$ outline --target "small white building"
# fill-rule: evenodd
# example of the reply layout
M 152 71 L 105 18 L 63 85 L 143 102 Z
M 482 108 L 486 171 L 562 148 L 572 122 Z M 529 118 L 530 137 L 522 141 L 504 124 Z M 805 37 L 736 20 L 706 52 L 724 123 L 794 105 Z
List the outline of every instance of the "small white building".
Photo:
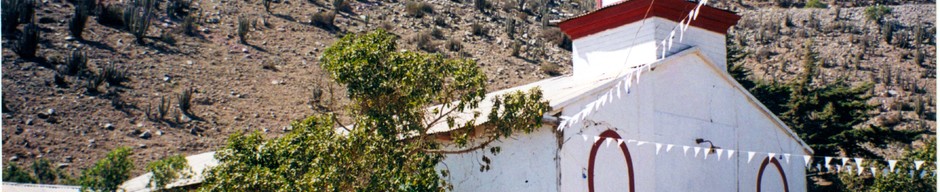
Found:
M 502 150 L 494 156 L 489 150 L 450 155 L 438 166 L 451 172 L 446 178 L 459 191 L 806 191 L 805 155 L 812 155 L 812 149 L 726 72 L 725 34 L 741 18 L 733 13 L 703 6 L 691 18 L 688 14 L 699 4 L 682 0 L 633 0 L 619 3 L 604 3 L 605 7 L 577 17 L 563 21 L 558 26 L 573 39 L 573 75 L 553 78 L 489 94 L 490 97 L 513 91 L 540 87 L 553 110 L 545 116 L 546 125 L 530 134 L 521 134 L 489 144 Z M 432 129 L 433 133 L 445 138 L 451 130 L 444 125 Z M 480 171 L 483 155 L 491 159 L 488 171 Z M 481 117 L 485 118 L 490 109 L 480 109 Z M 695 18 L 687 28 L 679 23 Z M 462 120 L 473 118 L 469 111 Z M 485 123 L 486 119 L 477 119 L 476 123 Z M 668 49 L 663 56 L 663 42 Z

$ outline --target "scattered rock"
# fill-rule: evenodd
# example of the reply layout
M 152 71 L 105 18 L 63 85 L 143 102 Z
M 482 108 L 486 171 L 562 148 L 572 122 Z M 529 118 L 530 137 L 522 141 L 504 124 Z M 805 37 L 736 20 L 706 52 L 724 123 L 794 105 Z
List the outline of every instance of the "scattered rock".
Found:
M 22 133 L 23 132 L 23 128 L 19 126 L 16 126 L 15 129 L 14 134 L 18 135 Z
M 215 16 L 207 18 L 206 22 L 209 23 L 216 24 L 214 23 L 219 23 L 220 19 L 219 17 Z
M 11 161 L 16 161 L 20 158 L 19 157 L 15 155 L 11 157 L 10 160 Z
M 102 127 L 107 130 L 114 130 L 114 128 L 115 128 L 113 124 L 109 123 L 106 124 Z
M 33 121 L 34 121 L 31 117 L 29 120 L 28 118 L 25 122 L 26 125 L 33 125 Z
M 188 60 L 187 63 L 188 65 L 192 65 L 195 63 L 191 60 Z
M 71 163 L 58 163 L 56 167 L 60 169 L 65 168 L 71 165 L 69 164 Z
M 147 148 L 147 145 L 145 144 L 138 144 L 137 146 L 138 148 L 143 149 Z
M 73 156 L 65 156 L 64 159 L 67 163 L 71 163 L 73 160 L 74 159 Z
M 143 133 L 139 135 L 139 138 L 143 139 L 147 139 L 151 138 L 152 135 L 151 135 L 150 131 L 147 131 L 143 132 Z
M 168 82 L 172 79 L 171 78 L 168 74 L 164 74 L 163 79 L 164 82 Z
M 191 128 L 190 131 L 191 134 L 196 135 L 198 134 L 199 130 L 196 128 Z
M 155 132 L 156 134 L 156 135 L 160 136 L 164 135 L 164 132 L 159 130 Z

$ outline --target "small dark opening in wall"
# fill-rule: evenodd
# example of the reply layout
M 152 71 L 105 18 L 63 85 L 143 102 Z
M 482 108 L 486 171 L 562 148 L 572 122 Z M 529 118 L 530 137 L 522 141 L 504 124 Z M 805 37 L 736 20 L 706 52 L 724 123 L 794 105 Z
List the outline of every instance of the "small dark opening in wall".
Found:
M 525 183 L 528 183 L 528 180 L 525 180 Z

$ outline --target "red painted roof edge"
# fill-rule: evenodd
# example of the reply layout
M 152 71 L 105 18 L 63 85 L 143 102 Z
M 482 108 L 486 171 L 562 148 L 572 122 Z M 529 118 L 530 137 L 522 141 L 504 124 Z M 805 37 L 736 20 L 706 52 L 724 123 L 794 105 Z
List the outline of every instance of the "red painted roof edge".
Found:
M 694 9 L 697 3 L 683 0 L 629 0 L 602 8 L 582 15 L 562 21 L 558 26 L 572 39 L 576 39 L 599 32 L 628 24 L 652 17 L 659 17 L 678 22 L 687 17 L 689 12 Z M 727 34 L 727 29 L 736 24 L 741 17 L 732 12 L 719 9 L 705 5 L 701 7 L 699 14 L 697 19 L 692 21 L 690 25 L 722 34 Z

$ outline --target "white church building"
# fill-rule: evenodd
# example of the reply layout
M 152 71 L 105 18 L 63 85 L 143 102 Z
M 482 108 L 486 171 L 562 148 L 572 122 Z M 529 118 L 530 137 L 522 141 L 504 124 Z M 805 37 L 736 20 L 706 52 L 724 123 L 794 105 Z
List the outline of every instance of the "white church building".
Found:
M 545 126 L 529 134 L 521 134 L 489 144 L 502 150 L 496 156 L 485 150 L 472 153 L 448 155 L 439 168 L 451 171 L 446 178 L 454 187 L 454 191 L 758 191 L 806 191 L 805 156 L 814 152 L 791 130 L 730 76 L 726 69 L 725 34 L 741 18 L 733 13 L 683 0 L 634 0 L 614 3 L 602 2 L 603 7 L 589 13 L 563 21 L 558 25 L 573 41 L 573 75 L 552 78 L 492 93 L 488 97 L 539 86 L 553 110 L 544 117 Z M 452 130 L 443 125 L 431 131 L 444 137 Z M 489 170 L 481 171 L 481 158 L 486 155 L 491 161 Z M 480 118 L 485 118 L 490 109 L 480 109 Z M 462 120 L 473 118 L 468 112 Z M 477 123 L 485 123 L 486 119 L 477 119 Z
M 521 86 L 490 93 L 476 112 L 480 114 L 474 123 L 484 124 L 492 105 L 490 98 L 510 92 L 539 87 L 553 110 L 543 117 L 544 126 L 528 134 L 520 134 L 490 143 L 488 147 L 499 147 L 501 152 L 494 156 L 489 150 L 447 155 L 438 168 L 451 172 L 444 179 L 454 186 L 454 191 L 586 191 L 590 192 L 601 191 L 774 191 L 793 192 L 806 191 L 806 162 L 813 152 L 799 137 L 731 77 L 726 70 L 725 34 L 741 18 L 733 13 L 683 0 L 631 0 L 622 2 L 598 2 L 601 7 L 594 11 L 560 22 L 559 26 L 572 40 L 573 75 L 551 78 Z M 212 152 L 186 157 L 196 173 L 193 178 L 176 181 L 169 187 L 191 187 L 202 182 L 202 170 L 219 164 Z M 151 180 L 149 173 L 125 182 L 121 187 L 124 191 L 153 191 L 145 185 Z M 429 132 L 446 143 L 453 129 L 440 122 Z M 468 122 L 474 111 L 456 115 L 458 121 Z M 490 169 L 481 171 L 482 156 L 488 156 Z

